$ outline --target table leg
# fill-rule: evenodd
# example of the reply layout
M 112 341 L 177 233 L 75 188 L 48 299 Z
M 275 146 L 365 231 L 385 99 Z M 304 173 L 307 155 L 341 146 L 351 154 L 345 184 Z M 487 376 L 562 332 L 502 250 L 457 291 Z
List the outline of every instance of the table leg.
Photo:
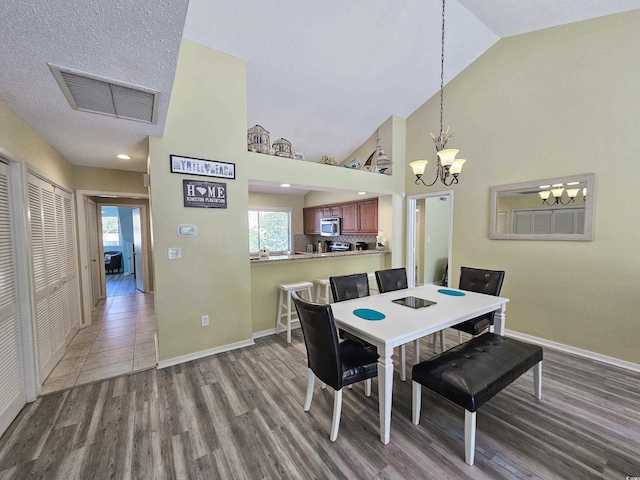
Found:
M 383 348 L 377 348 L 380 355 L 378 362 L 378 386 L 380 426 L 380 437 L 383 444 L 388 444 L 390 440 L 390 428 L 392 401 L 393 379 L 393 362 L 392 360 L 393 348 Z
M 499 335 L 504 335 L 506 319 L 505 313 L 506 309 L 506 304 L 503 304 L 500 309 L 495 312 L 494 317 L 494 332 Z

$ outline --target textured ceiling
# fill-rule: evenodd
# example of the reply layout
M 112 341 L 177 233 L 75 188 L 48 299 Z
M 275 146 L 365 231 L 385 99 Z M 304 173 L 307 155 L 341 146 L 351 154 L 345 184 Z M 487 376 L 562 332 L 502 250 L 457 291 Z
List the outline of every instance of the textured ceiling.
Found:
M 141 171 L 146 171 L 147 147 L 146 136 L 162 136 L 188 0 L 82 0 L 50 0 L 39 2 L 19 0 L 1 0 L 0 7 L 1 26 L 0 31 L 0 97 L 69 161 L 75 164 Z M 154 125 L 72 110 L 48 67 L 48 63 L 160 91 L 161 95 L 158 122 Z M 133 157 L 130 161 L 117 160 L 114 155 L 124 152 Z
M 180 41 L 184 31 L 184 37 L 246 61 L 248 97 L 248 127 L 259 123 L 270 131 L 272 141 L 284 136 L 311 161 L 326 153 L 342 159 L 373 134 L 391 114 L 406 117 L 439 89 L 441 1 L 437 0 L 327 0 L 321 2 L 225 0 L 48 0 L 40 2 L 21 0 L 1 0 L 0 5 L 0 97 L 73 164 L 140 171 L 146 171 L 147 135 L 162 136 Z M 502 37 L 627 10 L 640 8 L 640 0 L 447 0 L 446 16 L 445 83 L 456 75 Z M 46 63 L 161 91 L 158 125 L 152 125 L 71 110 Z M 132 161 L 118 161 L 114 156 L 124 151 L 132 156 Z

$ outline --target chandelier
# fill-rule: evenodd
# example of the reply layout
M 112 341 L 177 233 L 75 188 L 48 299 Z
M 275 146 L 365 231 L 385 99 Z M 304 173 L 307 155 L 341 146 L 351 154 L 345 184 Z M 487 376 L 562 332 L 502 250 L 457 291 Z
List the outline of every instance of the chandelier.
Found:
M 575 203 L 575 200 L 580 190 L 582 190 L 583 196 L 583 202 L 586 200 L 587 188 L 564 188 L 563 184 L 554 184 L 552 185 L 544 185 L 539 188 L 547 189 L 538 192 L 542 200 L 542 203 L 546 205 L 567 205 L 571 203 Z M 580 182 L 571 182 L 566 184 L 566 186 L 572 186 L 579 185 Z M 563 194 L 566 192 L 568 198 L 566 202 L 563 198 Z
M 445 27 L 445 0 L 442 0 L 442 25 L 441 48 L 440 109 L 440 131 L 437 137 L 432 132 L 430 135 L 434 142 L 436 148 L 437 156 L 436 172 L 434 180 L 428 184 L 422 179 L 428 160 L 417 160 L 409 163 L 416 178 L 415 184 L 421 183 L 426 186 L 433 186 L 439 178 L 444 185 L 449 186 L 458 183 L 458 177 L 466 160 L 454 158 L 460 151 L 456 149 L 447 149 L 446 145 L 449 139 L 453 137 L 453 133 L 449 134 L 449 126 L 443 129 L 443 98 L 444 76 L 444 49 Z

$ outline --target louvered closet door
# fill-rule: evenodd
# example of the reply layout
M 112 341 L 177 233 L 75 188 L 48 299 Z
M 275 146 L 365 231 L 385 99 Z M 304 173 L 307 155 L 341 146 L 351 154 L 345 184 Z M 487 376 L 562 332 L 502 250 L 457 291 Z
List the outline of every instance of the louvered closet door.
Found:
M 30 174 L 29 179 L 29 198 L 31 239 L 32 243 L 36 310 L 36 327 L 38 359 L 41 382 L 45 379 L 64 354 L 66 346 L 79 327 L 79 301 L 78 280 L 75 256 L 75 241 L 71 195 Z
M 26 402 L 21 356 L 19 313 L 17 301 L 14 246 L 11 221 L 10 198 L 8 175 L 8 167 L 0 162 L 0 436 L 4 432 Z

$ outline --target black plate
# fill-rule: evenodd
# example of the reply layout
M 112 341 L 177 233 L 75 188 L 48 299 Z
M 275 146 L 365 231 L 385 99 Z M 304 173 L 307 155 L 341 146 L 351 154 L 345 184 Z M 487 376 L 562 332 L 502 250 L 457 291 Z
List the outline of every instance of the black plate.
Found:
M 438 303 L 436 302 L 416 297 L 410 296 L 409 297 L 405 297 L 398 299 L 392 300 L 392 302 L 396 303 L 416 309 L 426 307 L 433 305 Z

